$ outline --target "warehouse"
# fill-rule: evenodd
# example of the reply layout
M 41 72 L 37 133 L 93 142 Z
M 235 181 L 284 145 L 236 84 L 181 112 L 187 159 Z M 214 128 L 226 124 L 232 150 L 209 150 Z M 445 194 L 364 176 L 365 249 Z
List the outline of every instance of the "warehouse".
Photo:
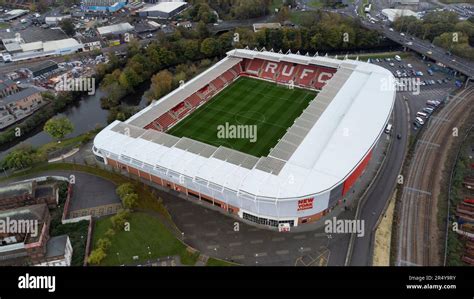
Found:
M 30 67 L 27 67 L 31 74 L 31 77 L 37 77 L 54 70 L 58 69 L 58 65 L 55 61 L 51 60 L 48 60 Z
M 127 1 L 123 0 L 82 0 L 81 4 L 81 8 L 83 11 L 98 12 L 115 12 L 121 9 L 126 5 Z
M 11 56 L 11 61 L 18 61 L 36 58 L 40 57 L 60 55 L 66 55 L 74 53 L 80 51 L 82 51 L 83 45 L 76 40 L 72 38 L 68 38 L 66 39 L 49 41 L 45 42 L 39 41 L 34 42 L 26 43 L 21 39 L 16 39 L 2 40 L 7 51 Z
M 105 37 L 117 35 L 120 35 L 131 32 L 135 29 L 134 28 L 131 24 L 127 23 L 119 23 L 121 24 L 116 24 L 97 28 L 97 31 L 100 36 Z
M 187 4 L 186 2 L 160 2 L 160 3 L 150 6 L 144 8 L 138 11 L 138 15 L 141 17 L 153 18 L 168 19 L 173 17 L 179 13 L 186 8 Z
M 397 19 L 401 17 L 412 16 L 419 18 L 419 15 L 411 10 L 405 9 L 384 9 L 383 8 L 382 13 L 385 17 L 387 17 L 390 22 L 394 22 Z

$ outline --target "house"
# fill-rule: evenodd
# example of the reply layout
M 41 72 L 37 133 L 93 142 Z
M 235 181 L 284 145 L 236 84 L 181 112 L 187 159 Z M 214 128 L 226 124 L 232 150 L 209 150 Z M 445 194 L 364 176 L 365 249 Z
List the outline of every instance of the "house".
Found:
M 51 218 L 48 208 L 46 204 L 38 204 L 18 208 L 0 211 L 0 266 L 28 266 L 32 265 L 45 266 L 70 266 L 73 251 L 69 237 L 65 235 L 50 237 L 49 231 Z
M 53 184 L 43 183 L 39 184 L 35 181 L 24 182 L 5 186 L 0 188 L 0 210 L 19 208 L 25 206 L 39 204 L 45 204 L 50 208 L 56 208 L 59 198 L 57 185 Z
M 18 87 L 15 82 L 14 82 L 10 79 L 6 77 L 0 77 L 0 98 L 3 98 L 15 93 L 19 91 Z

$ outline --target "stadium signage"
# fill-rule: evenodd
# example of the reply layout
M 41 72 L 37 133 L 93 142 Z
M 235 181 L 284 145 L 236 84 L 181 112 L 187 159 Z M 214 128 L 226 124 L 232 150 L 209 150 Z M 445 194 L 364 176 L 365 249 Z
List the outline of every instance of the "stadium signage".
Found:
M 298 207 L 297 211 L 312 209 L 313 207 L 314 198 L 307 198 L 298 201 Z

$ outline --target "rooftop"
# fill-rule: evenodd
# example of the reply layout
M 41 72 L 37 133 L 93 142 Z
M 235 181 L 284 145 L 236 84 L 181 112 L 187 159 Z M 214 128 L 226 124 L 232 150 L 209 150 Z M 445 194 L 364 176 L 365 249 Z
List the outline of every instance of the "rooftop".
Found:
M 133 30 L 135 28 L 129 23 L 118 23 L 120 24 L 116 24 L 102 27 L 97 28 L 97 30 L 101 35 L 114 34 L 118 34 L 128 32 Z
M 22 183 L 10 185 L 2 187 L 0 187 L 0 201 L 1 199 L 10 198 L 16 196 L 20 196 L 26 193 L 32 195 L 33 189 L 33 182 L 24 182 L 26 183 Z M 4 102 L 0 99 L 0 103 Z
M 146 11 L 144 12 L 151 11 L 158 11 L 168 13 L 170 13 L 179 8 L 186 5 L 187 3 L 185 2 L 176 1 L 172 2 L 161 2 L 151 6 L 146 7 L 138 11 Z
M 8 96 L 1 99 L 0 100 L 0 105 L 7 105 L 11 103 L 14 103 L 18 101 L 34 94 L 42 92 L 37 88 L 35 87 L 29 87 L 27 88 L 22 90 L 18 92 Z
M 59 236 L 51 237 L 48 241 L 47 245 L 46 246 L 46 251 L 45 258 L 59 257 L 64 255 L 66 251 L 66 246 L 69 238 L 68 235 L 61 235 Z

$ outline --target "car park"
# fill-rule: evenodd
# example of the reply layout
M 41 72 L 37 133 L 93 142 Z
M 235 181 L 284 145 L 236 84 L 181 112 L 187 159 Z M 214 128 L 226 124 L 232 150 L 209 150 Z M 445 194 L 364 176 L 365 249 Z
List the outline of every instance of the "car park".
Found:
M 424 125 L 424 120 L 420 117 L 416 117 L 415 120 L 415 122 L 419 123 L 420 125 Z
M 423 110 L 423 112 L 430 114 L 432 114 L 434 111 L 434 109 L 429 107 L 424 107 Z

